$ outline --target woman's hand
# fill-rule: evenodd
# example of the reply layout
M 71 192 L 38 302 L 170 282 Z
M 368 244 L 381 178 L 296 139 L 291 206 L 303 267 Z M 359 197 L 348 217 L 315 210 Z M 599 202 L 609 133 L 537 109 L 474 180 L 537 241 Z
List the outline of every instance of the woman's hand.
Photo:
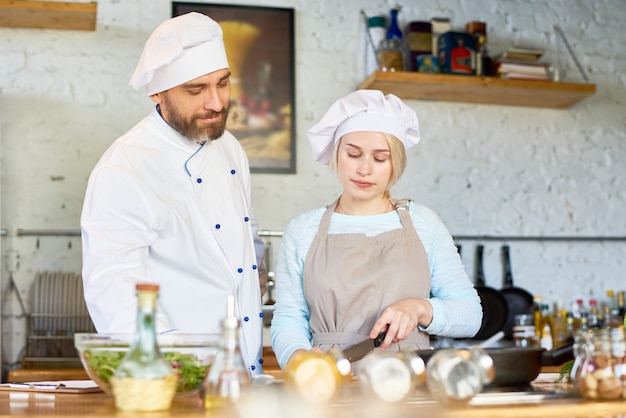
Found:
M 385 309 L 374 325 L 370 333 L 370 338 L 375 338 L 383 331 L 387 330 L 385 338 L 380 347 L 384 349 L 393 343 L 401 341 L 405 339 L 420 325 L 426 327 L 431 323 L 433 314 L 432 307 L 428 301 L 424 299 L 404 299 L 389 306 Z

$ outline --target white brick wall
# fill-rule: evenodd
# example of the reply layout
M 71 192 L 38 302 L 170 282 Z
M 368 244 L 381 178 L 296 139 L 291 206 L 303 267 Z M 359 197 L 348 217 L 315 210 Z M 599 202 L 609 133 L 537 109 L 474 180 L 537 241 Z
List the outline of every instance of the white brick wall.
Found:
M 546 47 L 546 58 L 556 60 L 557 45 L 552 25 L 560 24 L 592 82 L 597 85 L 597 93 L 569 110 L 560 110 L 410 101 L 420 120 L 423 141 L 409 153 L 409 166 L 395 193 L 399 197 L 409 196 L 437 211 L 455 235 L 555 236 L 626 236 L 626 31 L 626 5 L 623 0 L 476 1 L 441 0 L 432 2 L 407 2 L 400 13 L 402 28 L 409 20 L 426 20 L 434 16 L 449 16 L 455 29 L 462 29 L 468 20 L 487 21 L 490 51 L 497 52 L 512 43 Z M 0 93 L 2 224 L 9 234 L 2 241 L 3 256 L 8 249 L 20 253 L 21 265 L 15 276 L 25 300 L 35 271 L 49 269 L 80 270 L 80 241 L 76 238 L 15 237 L 15 229 L 78 229 L 84 189 L 91 168 L 110 143 L 151 110 L 152 101 L 126 86 L 146 38 L 155 26 L 170 15 L 171 3 L 163 0 L 99 0 L 96 32 L 85 32 L 0 28 Z M 360 8 L 370 15 L 387 13 L 396 2 L 373 0 L 280 0 L 254 2 L 258 5 L 295 8 L 297 175 L 253 174 L 255 208 L 262 228 L 280 230 L 298 213 L 333 201 L 340 189 L 332 173 L 311 159 L 305 132 L 322 115 L 331 102 L 350 91 L 364 78 L 363 61 L 364 36 Z M 514 283 L 552 302 L 559 298 L 567 302 L 578 296 L 603 296 L 606 289 L 625 290 L 625 242 L 560 242 L 510 241 Z M 500 241 L 484 241 L 487 285 L 501 287 Z M 17 359 L 24 336 L 21 324 L 4 324 L 2 335 L 8 362 Z M 561 44 L 561 57 L 567 66 L 567 81 L 582 81 L 573 62 Z M 475 241 L 463 241 L 464 259 L 472 276 Z M 10 297 L 2 304 L 3 313 L 16 311 L 15 299 Z M 6 285 L 6 267 L 3 262 L 3 290 Z M 251 4 L 242 1 L 210 3 Z

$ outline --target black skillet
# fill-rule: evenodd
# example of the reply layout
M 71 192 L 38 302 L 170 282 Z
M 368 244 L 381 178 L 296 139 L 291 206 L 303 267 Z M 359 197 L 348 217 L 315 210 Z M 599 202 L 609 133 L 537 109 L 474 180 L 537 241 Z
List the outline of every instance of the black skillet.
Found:
M 509 249 L 509 245 L 502 245 L 502 254 L 504 265 L 504 285 L 500 292 L 506 300 L 508 309 L 507 319 L 503 329 L 505 334 L 505 338 L 509 340 L 513 340 L 513 335 L 514 319 L 516 315 L 529 313 L 533 302 L 533 295 L 521 288 L 514 287 L 510 260 Z
M 475 287 L 480 298 L 483 311 L 483 316 L 481 326 L 478 332 L 473 338 L 477 340 L 485 340 L 501 330 L 505 324 L 508 313 L 508 307 L 507 302 L 503 295 L 496 289 L 486 286 L 483 265 L 483 256 L 484 246 L 479 244 L 476 248 L 476 268 Z

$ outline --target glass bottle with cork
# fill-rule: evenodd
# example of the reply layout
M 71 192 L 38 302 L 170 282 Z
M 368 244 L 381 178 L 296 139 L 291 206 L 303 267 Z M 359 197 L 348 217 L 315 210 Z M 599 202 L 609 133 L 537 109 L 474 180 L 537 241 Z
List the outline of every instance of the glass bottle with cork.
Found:
M 234 295 L 230 294 L 227 300 L 227 313 L 225 318 L 222 322 L 222 330 L 220 343 L 221 347 L 205 381 L 204 390 L 204 402 L 205 408 L 219 407 L 232 404 L 238 400 L 247 386 L 249 386 L 251 381 L 240 350 L 239 337 L 240 323 L 235 315 L 234 302 Z
M 378 64 L 381 71 L 403 71 L 405 58 L 403 43 L 403 35 L 398 23 L 398 9 L 391 9 L 390 14 L 391 18 L 389 27 L 387 30 L 386 38 L 380 44 L 377 51 Z
M 178 377 L 168 362 L 159 350 L 156 337 L 156 308 L 159 288 L 159 284 L 149 283 L 137 283 L 136 290 L 138 303 L 136 333 L 132 344 L 128 352 L 120 363 L 111 379 L 111 383 L 116 406 L 119 410 L 138 412 L 162 411 L 169 409 L 176 392 L 176 386 Z
M 472 35 L 475 41 L 476 57 L 476 75 L 481 76 L 489 76 L 493 75 L 492 67 L 494 66 L 487 50 L 487 25 L 485 22 L 477 21 L 471 21 L 466 24 L 466 32 Z

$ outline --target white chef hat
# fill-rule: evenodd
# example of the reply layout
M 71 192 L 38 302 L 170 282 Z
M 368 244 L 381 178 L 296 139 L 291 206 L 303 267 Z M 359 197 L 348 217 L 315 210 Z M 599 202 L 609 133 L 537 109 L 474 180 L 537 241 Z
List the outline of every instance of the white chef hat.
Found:
M 136 68 L 129 83 L 136 91 L 145 86 L 148 95 L 159 93 L 209 73 L 229 67 L 223 39 L 223 33 L 219 24 L 209 17 L 203 14 L 195 12 L 191 12 L 167 20 L 157 27 L 147 41 Z
M 397 96 L 391 94 L 385 95 L 380 90 L 357 90 L 338 100 L 330 107 L 320 121 L 308 130 L 308 138 L 315 159 L 322 164 L 328 164 L 335 144 L 345 134 L 358 131 L 368 131 L 388 133 L 398 138 L 404 145 L 406 150 L 417 144 L 420 138 L 418 120 L 415 112 L 401 101 Z

